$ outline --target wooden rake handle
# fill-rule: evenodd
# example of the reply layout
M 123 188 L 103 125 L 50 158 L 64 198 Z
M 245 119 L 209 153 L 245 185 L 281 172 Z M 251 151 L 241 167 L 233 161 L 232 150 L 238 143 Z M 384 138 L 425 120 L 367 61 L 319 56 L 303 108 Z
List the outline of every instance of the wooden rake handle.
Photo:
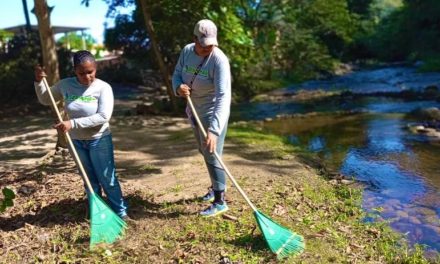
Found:
M 254 204 L 253 204 L 240 186 L 230 172 L 216 151 L 214 149 L 214 155 L 223 168 L 230 179 L 239 192 L 243 197 L 252 209 L 254 212 L 258 211 Z M 201 122 L 197 113 L 190 97 L 191 96 L 186 97 L 192 112 L 196 120 L 198 126 L 200 130 L 205 138 L 207 137 L 207 134 L 203 125 Z
M 81 175 L 90 193 L 94 194 L 94 191 L 89 180 L 81 161 L 77 153 L 72 140 L 68 132 L 64 132 L 68 142 L 72 154 L 77 164 L 78 165 L 82 175 Z M 43 77 L 42 81 L 50 97 L 53 108 L 55 111 L 59 122 L 63 122 L 62 116 L 61 115 L 59 111 L 54 98 L 52 94 L 50 86 L 49 86 L 45 77 Z

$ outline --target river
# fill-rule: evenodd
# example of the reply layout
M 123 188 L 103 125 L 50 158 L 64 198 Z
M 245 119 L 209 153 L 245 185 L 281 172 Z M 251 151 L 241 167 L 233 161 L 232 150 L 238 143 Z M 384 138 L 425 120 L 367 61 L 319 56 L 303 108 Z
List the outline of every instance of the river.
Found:
M 363 96 L 344 101 L 313 104 L 302 102 L 263 102 L 234 105 L 232 120 L 267 120 L 261 123 L 265 130 L 275 134 L 286 136 L 292 144 L 300 145 L 315 153 L 328 167 L 356 180 L 367 184 L 363 196 L 363 209 L 370 213 L 366 221 L 389 221 L 392 228 L 406 235 L 411 244 L 417 243 L 426 245 L 429 250 L 440 251 L 440 141 L 420 134 L 413 134 L 407 128 L 407 124 L 413 121 L 406 119 L 405 114 L 419 107 L 440 107 L 440 103 L 434 100 L 413 100 L 374 96 Z M 354 93 L 398 92 L 408 89 L 420 90 L 429 86 L 440 87 L 440 73 L 418 73 L 414 67 L 397 66 L 378 69 L 364 70 L 322 81 L 311 81 L 281 89 L 274 93 L 293 94 L 300 89 L 309 90 L 348 90 Z M 278 115 L 304 114 L 317 111 L 319 115 L 306 115 L 300 118 L 274 118 Z M 353 112 L 350 114 L 341 114 L 341 110 Z

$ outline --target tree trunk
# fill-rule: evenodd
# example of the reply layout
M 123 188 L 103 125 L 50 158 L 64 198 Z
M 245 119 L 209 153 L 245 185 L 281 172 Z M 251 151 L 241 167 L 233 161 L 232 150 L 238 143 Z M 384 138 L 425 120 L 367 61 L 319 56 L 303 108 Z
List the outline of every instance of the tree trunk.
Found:
M 59 81 L 60 77 L 59 78 L 58 62 L 55 41 L 50 21 L 50 16 L 46 0 L 34 0 L 35 8 L 34 6 L 36 16 L 38 21 L 38 26 L 41 45 L 43 58 L 43 65 L 45 69 L 47 76 L 47 80 L 50 85 L 52 85 Z M 67 148 L 67 140 L 63 132 L 58 131 L 58 138 L 56 148 L 60 147 Z M 64 110 L 63 102 L 58 102 L 57 105 L 60 110 Z M 62 115 L 65 117 L 64 111 L 61 111 Z
M 173 90 L 169 72 L 165 63 L 162 55 L 160 51 L 156 35 L 154 29 L 151 17 L 149 8 L 146 0 L 139 0 L 139 2 L 143 15 L 145 23 L 146 29 L 148 33 L 157 62 L 167 89 L 168 94 L 170 98 L 172 104 L 173 110 L 176 114 L 177 110 L 177 105 L 175 96 Z

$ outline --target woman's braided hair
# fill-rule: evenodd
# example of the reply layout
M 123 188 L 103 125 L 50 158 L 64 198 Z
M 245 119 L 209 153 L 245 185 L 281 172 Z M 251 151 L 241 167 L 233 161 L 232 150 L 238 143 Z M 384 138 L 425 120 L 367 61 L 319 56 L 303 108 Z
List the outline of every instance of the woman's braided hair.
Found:
M 82 50 L 75 52 L 73 56 L 73 67 L 75 68 L 79 65 L 87 61 L 89 61 L 95 63 L 95 58 L 89 51 L 85 50 Z

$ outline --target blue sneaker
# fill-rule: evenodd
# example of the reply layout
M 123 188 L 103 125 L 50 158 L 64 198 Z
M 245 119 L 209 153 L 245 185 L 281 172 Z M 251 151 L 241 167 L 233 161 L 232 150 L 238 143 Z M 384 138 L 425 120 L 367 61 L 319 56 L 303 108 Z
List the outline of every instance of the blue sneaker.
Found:
M 219 204 L 215 203 L 210 206 L 206 209 L 200 212 L 200 215 L 206 217 L 212 217 L 223 213 L 229 210 L 228 206 L 227 205 L 225 201 L 223 204 Z
M 215 197 L 214 194 L 214 192 L 212 188 L 208 188 L 208 193 L 206 194 L 202 197 L 202 201 L 207 202 L 213 202 Z

